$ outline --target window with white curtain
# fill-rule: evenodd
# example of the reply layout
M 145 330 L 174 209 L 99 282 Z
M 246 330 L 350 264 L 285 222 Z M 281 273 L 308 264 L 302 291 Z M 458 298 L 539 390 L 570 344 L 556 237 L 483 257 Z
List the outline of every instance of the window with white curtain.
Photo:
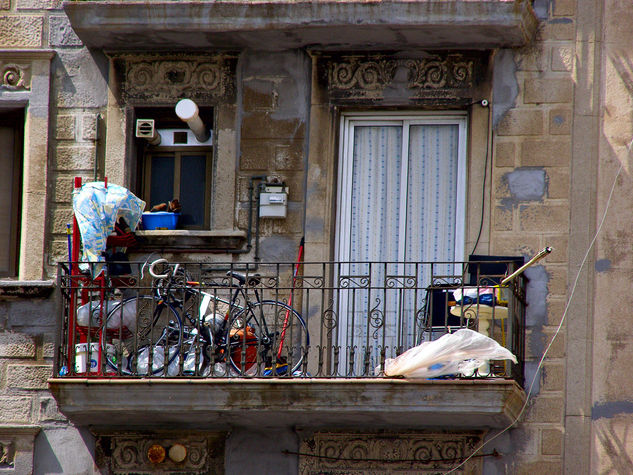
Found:
M 406 275 L 412 261 L 453 262 L 463 260 L 465 211 L 465 163 L 466 117 L 462 114 L 438 114 L 384 115 L 354 114 L 342 118 L 338 192 L 337 260 L 350 263 L 341 267 L 341 274 L 368 275 L 374 284 L 385 280 L 385 274 Z M 363 292 L 349 290 L 343 293 L 338 302 L 340 321 L 339 344 L 366 352 L 371 345 L 371 353 L 377 353 L 379 345 L 391 348 L 412 346 L 412 320 L 416 302 L 407 302 L 386 296 L 380 301 Z M 383 320 L 378 332 L 372 326 L 372 310 L 378 301 Z M 393 263 L 388 265 L 364 264 L 360 263 L 387 261 Z M 423 281 L 431 276 L 419 276 Z

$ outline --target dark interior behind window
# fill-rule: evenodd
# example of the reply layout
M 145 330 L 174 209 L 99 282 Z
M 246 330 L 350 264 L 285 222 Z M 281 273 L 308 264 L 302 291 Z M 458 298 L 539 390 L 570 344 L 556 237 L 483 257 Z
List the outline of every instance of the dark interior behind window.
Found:
M 23 147 L 24 127 L 24 109 L 0 111 L 0 198 L 2 205 L 0 209 L 0 277 L 13 277 L 18 275 L 18 249 L 20 238 L 20 227 L 22 180 Z
M 182 208 L 178 227 L 188 229 L 209 229 L 210 214 L 212 165 L 212 146 L 183 146 L 186 141 L 186 132 L 177 132 L 173 134 L 174 142 L 170 147 L 163 143 L 159 146 L 154 146 L 144 139 L 136 139 L 137 156 L 136 185 L 136 193 L 147 202 L 147 212 L 153 206 L 176 199 L 180 201 Z M 178 118 L 173 107 L 161 107 L 145 108 L 139 107 L 134 110 L 135 119 L 154 119 L 156 129 L 187 129 L 187 124 Z M 200 117 L 208 128 L 213 129 L 213 108 L 200 107 Z

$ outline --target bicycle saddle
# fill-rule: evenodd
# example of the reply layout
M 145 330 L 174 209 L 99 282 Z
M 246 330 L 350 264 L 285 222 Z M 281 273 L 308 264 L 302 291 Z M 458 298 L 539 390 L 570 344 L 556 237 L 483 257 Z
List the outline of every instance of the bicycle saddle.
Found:
M 226 275 L 234 278 L 239 281 L 240 285 L 245 285 L 246 283 L 247 275 L 244 273 L 233 271 L 228 271 Z M 260 274 L 248 274 L 248 281 L 249 285 L 256 285 L 260 283 Z

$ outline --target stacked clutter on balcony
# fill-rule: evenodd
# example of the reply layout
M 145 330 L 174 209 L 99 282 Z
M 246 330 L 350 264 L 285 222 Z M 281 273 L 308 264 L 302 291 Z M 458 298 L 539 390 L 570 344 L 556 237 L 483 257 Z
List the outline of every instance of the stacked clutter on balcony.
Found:
M 145 203 L 122 186 L 112 184 L 108 185 L 107 181 L 82 184 L 82 179 L 77 176 L 73 193 L 73 208 L 74 214 L 70 254 L 70 299 L 67 311 L 68 326 L 67 363 L 59 370 L 62 375 L 72 372 L 78 375 L 90 373 L 99 376 L 113 373 L 113 368 L 107 368 L 102 362 L 109 358 L 104 358 L 104 351 L 111 356 L 114 352 L 113 340 L 116 333 L 130 335 L 135 332 L 137 310 L 135 306 L 112 298 L 112 285 L 128 286 L 135 281 L 131 276 L 124 277 L 132 272 L 127 262 L 126 249 L 136 245 L 137 241 L 134 232 L 141 218 Z

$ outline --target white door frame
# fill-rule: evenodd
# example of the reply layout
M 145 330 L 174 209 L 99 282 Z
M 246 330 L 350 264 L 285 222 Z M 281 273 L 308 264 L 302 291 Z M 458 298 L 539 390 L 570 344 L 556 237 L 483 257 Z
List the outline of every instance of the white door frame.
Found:
M 347 233 L 340 232 L 350 228 L 351 213 L 349 196 L 351 196 L 352 185 L 351 181 L 352 175 L 353 138 L 355 126 L 381 126 L 396 125 L 403 126 L 403 147 L 402 152 L 403 162 L 402 172 L 404 177 L 407 171 L 404 163 L 408 163 L 408 132 L 410 127 L 414 125 L 458 125 L 457 203 L 456 210 L 455 247 L 455 262 L 464 260 L 466 209 L 466 155 L 467 117 L 466 113 L 451 112 L 447 113 L 417 113 L 387 112 L 381 113 L 366 113 L 346 113 L 341 116 L 339 155 L 339 164 L 337 190 L 337 205 L 335 255 L 335 261 L 349 261 L 350 251 L 350 245 Z M 405 210 L 407 197 L 406 186 L 401 191 Z M 403 248 L 405 244 L 403 239 L 399 246 L 399 255 L 404 255 Z M 401 220 L 400 226 L 406 226 L 406 220 Z M 401 236 L 406 235 L 402 231 Z

